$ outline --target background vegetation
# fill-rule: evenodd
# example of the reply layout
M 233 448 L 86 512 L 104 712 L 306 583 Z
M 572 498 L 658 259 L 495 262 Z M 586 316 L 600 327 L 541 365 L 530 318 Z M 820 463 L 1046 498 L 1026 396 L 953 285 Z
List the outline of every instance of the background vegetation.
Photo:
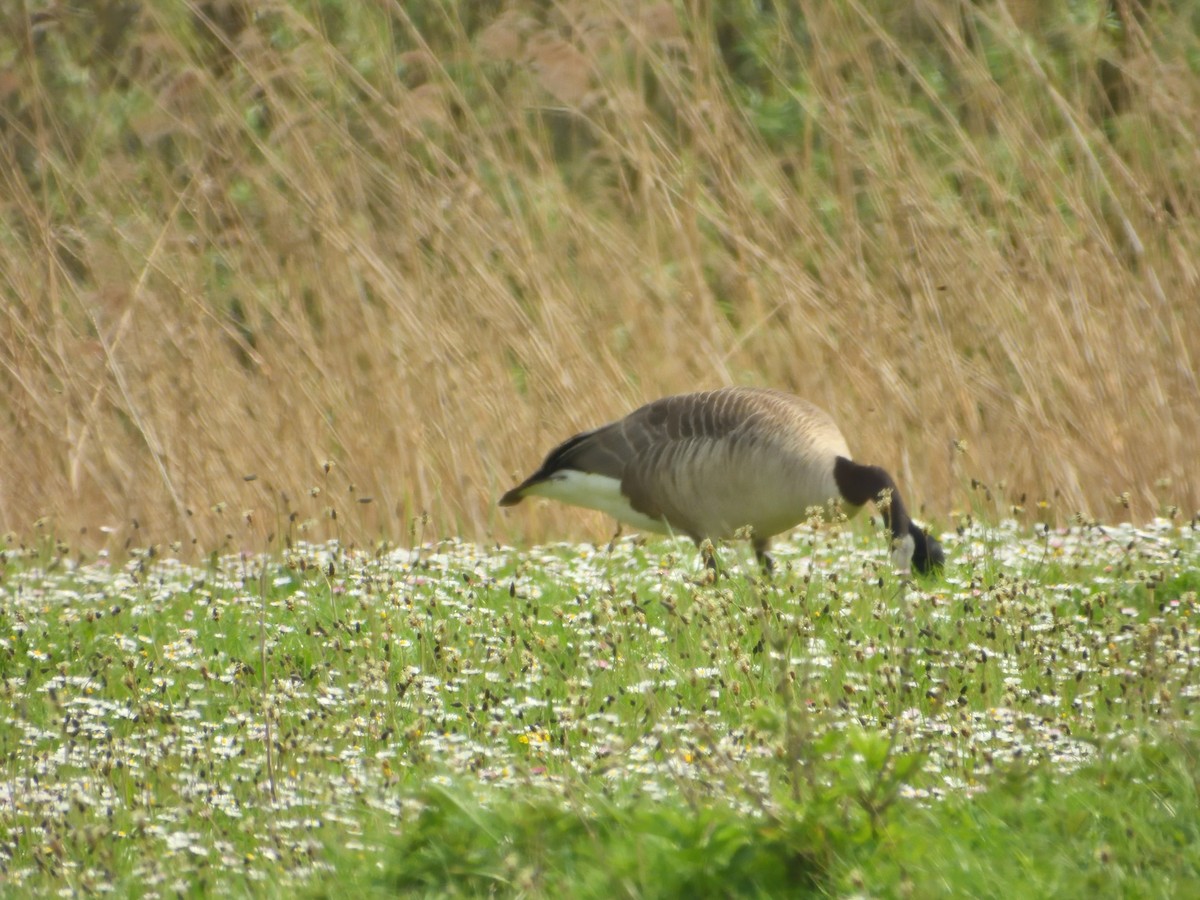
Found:
M 1190 0 L 731 2 L 311 2 L 53 3 L 0 6 L 0 526 L 24 532 L 38 522 L 87 545 L 195 539 L 207 548 L 243 529 L 402 536 L 424 511 L 434 532 L 509 538 L 604 532 L 608 523 L 544 506 L 499 518 L 493 499 L 557 440 L 662 393 L 738 382 L 790 388 L 833 410 L 862 456 L 894 469 L 919 509 L 936 519 L 970 503 L 970 478 L 988 483 L 994 501 L 1054 519 L 1078 511 L 1123 516 L 1117 497 L 1143 520 L 1167 503 L 1200 507 L 1196 354 L 1200 337 L 1200 4 Z
M 586 544 L 513 550 L 453 540 L 388 552 L 299 543 L 286 553 L 226 555 L 192 565 L 142 550 L 119 566 L 103 559 L 78 567 L 53 546 L 0 550 L 0 896 L 449 897 L 1012 897 L 1160 897 L 1200 897 L 1200 598 L 1200 526 L 1159 521 L 1151 527 L 992 528 L 974 524 L 945 536 L 951 564 L 941 577 L 908 582 L 890 571 L 883 539 L 866 524 L 800 529 L 779 547 L 776 577 L 763 583 L 747 546 L 728 556 L 729 578 L 708 579 L 696 552 L 627 537 L 600 551 Z

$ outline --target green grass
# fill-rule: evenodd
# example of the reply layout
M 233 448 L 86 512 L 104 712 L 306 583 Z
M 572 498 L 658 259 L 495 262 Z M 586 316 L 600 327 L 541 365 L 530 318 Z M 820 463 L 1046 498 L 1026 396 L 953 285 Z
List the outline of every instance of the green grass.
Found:
M 691 547 L 622 541 L 611 548 L 567 545 L 523 551 L 450 542 L 416 552 L 301 546 L 278 555 L 220 558 L 193 565 L 145 552 L 124 566 L 74 563 L 53 545 L 5 553 L 0 610 L 0 864 L 8 891 L 104 891 L 133 896 L 220 891 L 458 895 L 773 896 L 800 891 L 925 896 L 997 895 L 1023 883 L 1033 895 L 1183 896 L 1200 889 L 1200 817 L 1195 785 L 1200 739 L 1191 718 L 1200 691 L 1196 575 L 1200 546 L 1193 528 L 1159 522 L 1147 528 L 1087 526 L 1047 534 L 969 525 L 945 537 L 951 565 L 940 579 L 907 583 L 886 569 L 880 536 L 868 528 L 801 531 L 777 553 L 782 571 L 768 584 L 753 575 L 745 546 L 723 550 L 730 576 L 706 584 Z
M 785 807 L 777 816 L 754 817 L 723 804 L 689 805 L 679 799 L 619 803 L 595 798 L 586 806 L 519 799 L 488 807 L 441 790 L 425 793 L 423 813 L 407 824 L 377 820 L 370 825 L 382 869 L 364 864 L 365 854 L 341 856 L 335 875 L 313 893 L 332 897 L 348 891 L 385 896 L 397 893 L 475 896 L 515 892 L 536 896 L 613 897 L 793 896 L 803 893 L 930 897 L 1006 897 L 1019 885 L 1021 897 L 1191 896 L 1200 884 L 1200 804 L 1195 773 L 1200 770 L 1200 745 L 1194 733 L 1125 748 L 1120 756 L 1066 774 L 1051 766 L 1009 768 L 995 776 L 988 790 L 973 797 L 955 796 L 932 804 L 902 803 L 877 834 L 858 838 L 806 814 L 806 807 Z
M 821 872 L 820 850 L 800 820 L 788 829 L 721 806 L 689 806 L 670 799 L 664 802 L 615 803 L 601 797 L 593 798 L 586 810 L 555 802 L 517 799 L 491 809 L 446 793 L 429 793 L 420 817 L 406 826 L 388 828 L 394 835 L 382 838 L 384 868 L 381 873 L 359 865 L 348 855 L 327 888 L 329 896 L 342 895 L 351 884 L 357 892 L 484 895 L 491 891 L 606 898 L 624 893 L 687 897 L 713 893 L 746 895 L 780 886 L 815 887 Z
M 1193 895 L 1200 886 L 1200 811 L 1196 774 L 1200 769 L 1200 745 L 1194 728 L 1180 735 L 1143 735 L 1149 742 L 1126 742 L 1110 757 L 1065 776 L 1049 768 L 1011 771 L 994 780 L 988 791 L 968 801 L 958 800 L 935 806 L 910 808 L 893 823 L 886 837 L 856 862 L 857 869 L 839 875 L 843 887 L 861 878 L 882 894 L 908 881 L 918 896 L 1005 897 L 1019 884 L 1023 896 L 1174 897 Z

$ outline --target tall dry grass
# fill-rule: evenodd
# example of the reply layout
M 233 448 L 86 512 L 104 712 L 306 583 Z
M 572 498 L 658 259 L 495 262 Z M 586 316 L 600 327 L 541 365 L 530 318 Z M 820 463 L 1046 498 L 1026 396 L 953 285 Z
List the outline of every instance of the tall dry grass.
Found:
M 501 516 L 494 499 L 558 440 L 664 393 L 735 383 L 789 388 L 834 411 L 860 457 L 892 468 L 917 509 L 943 525 L 981 499 L 972 477 L 992 486 L 992 512 L 1020 501 L 1036 516 L 1148 517 L 1167 503 L 1200 508 L 1197 358 L 1200 340 L 1200 8 L 1196 2 L 1059 4 L 946 0 L 788 4 L 584 2 L 487 4 L 303 2 L 98 3 L 5 6 L 0 25 L 0 526 L 26 535 L 38 526 L 86 547 L 171 540 L 258 545 L 268 534 L 526 539 L 607 534 L 608 523 L 584 513 L 533 503 Z

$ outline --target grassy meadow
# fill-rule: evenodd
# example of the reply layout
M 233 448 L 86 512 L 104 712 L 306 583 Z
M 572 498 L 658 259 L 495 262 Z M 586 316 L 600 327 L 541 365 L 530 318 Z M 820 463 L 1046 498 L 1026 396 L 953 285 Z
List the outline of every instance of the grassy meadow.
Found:
M 1200 0 L 477 2 L 311 0 L 47 3 L 0 4 L 0 877 L 2 896 L 628 896 L 1200 896 L 1200 478 L 1200 180 Z M 877 520 L 803 527 L 778 545 L 776 576 L 762 580 L 744 543 L 718 548 L 727 569 L 716 578 L 687 544 L 618 537 L 603 517 L 535 501 L 501 515 L 494 502 L 559 440 L 665 393 L 729 384 L 787 388 L 834 412 L 858 458 L 891 470 L 914 513 L 945 541 L 946 571 L 917 581 L 892 573 Z
M 204 0 L 174 4 L 98 0 L 93 4 L 17 3 L 0 8 L 0 495 L 0 527 L 25 535 L 39 522 L 75 545 L 111 549 L 177 541 L 222 548 L 242 512 L 253 512 L 256 546 L 293 516 L 311 539 L 405 540 L 413 519 L 427 513 L 431 535 L 521 542 L 606 535 L 607 522 L 548 507 L 500 516 L 493 501 L 557 441 L 665 393 L 736 383 L 788 388 L 833 411 L 859 456 L 893 471 L 917 508 L 936 520 L 964 510 L 972 478 L 1007 491 L 1013 516 L 1064 524 L 1076 513 L 1143 523 L 1172 505 L 1197 510 L 1200 209 L 1200 2 L 1174 2 L 686 2 L 371 3 Z
M 141 552 L 124 564 L 75 562 L 48 545 L 5 552 L 0 625 L 0 886 L 14 894 L 347 896 L 793 896 L 800 892 L 886 896 L 1031 896 L 1190 896 L 1200 889 L 1200 736 L 1195 715 L 1200 698 L 1200 526 L 1158 521 L 1146 528 L 1079 526 L 1034 532 L 966 523 L 944 535 L 953 562 L 939 579 L 911 582 L 891 574 L 877 526 L 803 528 L 779 551 L 776 577 L 760 581 L 748 547 L 726 548 L 727 577 L 714 580 L 690 545 L 633 540 L 521 550 L 450 541 L 409 549 L 348 550 L 333 544 L 297 546 L 283 554 L 215 557 L 195 564 Z

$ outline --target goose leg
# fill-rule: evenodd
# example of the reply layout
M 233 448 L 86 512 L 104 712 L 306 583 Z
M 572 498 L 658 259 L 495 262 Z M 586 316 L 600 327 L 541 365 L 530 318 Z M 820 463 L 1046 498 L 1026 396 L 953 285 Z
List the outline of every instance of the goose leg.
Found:
M 701 555 L 706 568 L 715 577 L 721 575 L 721 567 L 712 541 L 705 539 L 696 539 L 694 538 L 697 548 Z
M 768 553 L 769 543 L 769 539 L 754 539 L 753 544 L 755 555 L 765 574 L 770 575 L 773 573 L 775 564 L 773 557 Z

